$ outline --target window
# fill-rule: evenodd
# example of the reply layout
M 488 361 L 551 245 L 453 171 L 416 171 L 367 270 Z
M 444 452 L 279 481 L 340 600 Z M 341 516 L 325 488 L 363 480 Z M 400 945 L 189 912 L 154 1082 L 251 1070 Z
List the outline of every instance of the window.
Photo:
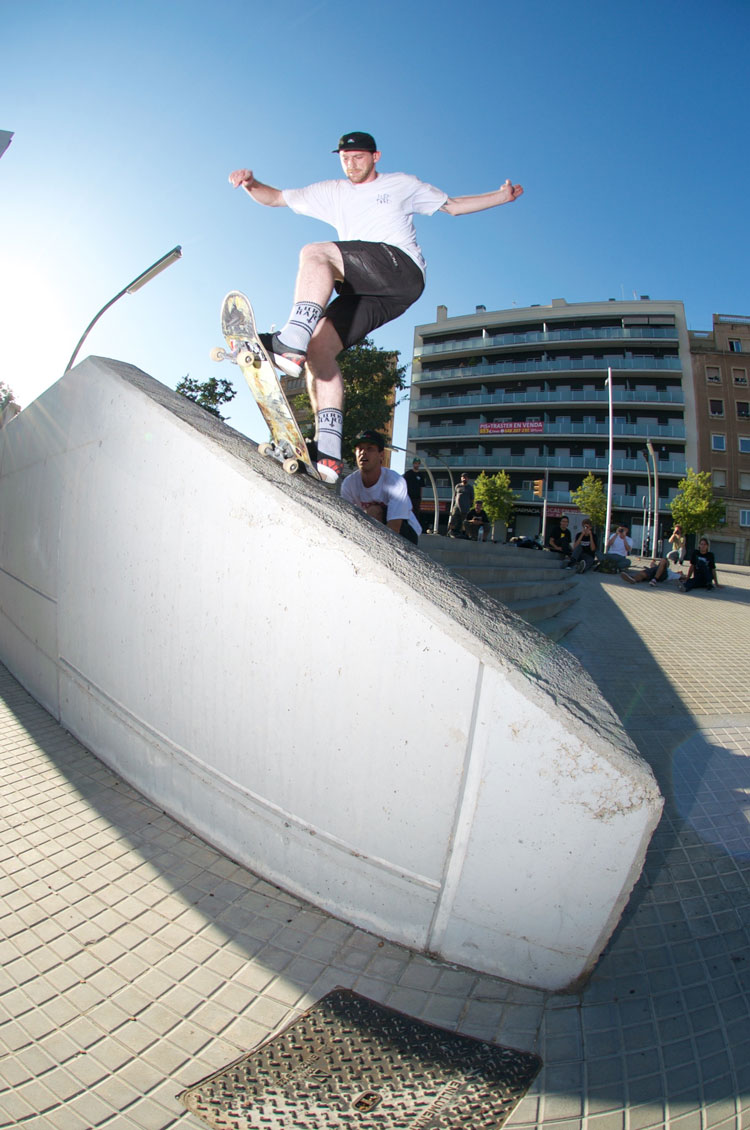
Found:
M 742 527 L 746 527 L 750 526 L 750 510 L 744 509 L 740 509 L 739 514 L 739 525 Z
M 735 386 L 744 387 L 748 387 L 748 380 L 747 371 L 744 369 L 733 368 L 732 371 L 733 382 Z
M 738 419 L 750 419 L 750 401 L 737 401 L 736 403 L 737 415 Z
M 741 490 L 746 491 L 750 491 L 750 473 L 746 472 L 740 472 L 739 477 L 739 486 Z
M 723 400 L 717 399 L 709 399 L 709 413 L 711 417 L 724 417 L 724 404 Z
M 712 473 L 712 483 L 714 487 L 721 488 L 726 487 L 726 472 L 723 470 L 714 470 Z
M 742 344 L 741 340 L 735 339 L 729 339 L 728 346 L 729 344 L 729 351 L 735 353 L 742 353 Z
M 738 439 L 739 445 L 739 449 L 740 453 L 750 454 L 750 436 L 739 436 Z
M 706 379 L 708 383 L 721 384 L 721 379 L 719 367 L 708 366 L 706 368 Z
M 712 451 L 726 451 L 726 437 L 722 434 L 712 434 L 711 439 L 711 447 Z

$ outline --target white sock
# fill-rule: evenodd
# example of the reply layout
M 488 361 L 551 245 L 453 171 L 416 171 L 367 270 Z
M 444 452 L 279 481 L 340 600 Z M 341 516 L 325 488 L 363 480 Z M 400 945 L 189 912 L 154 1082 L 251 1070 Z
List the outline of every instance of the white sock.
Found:
M 317 449 L 319 458 L 326 457 L 337 460 L 341 460 L 343 421 L 343 412 L 334 408 L 318 410 L 316 417 L 316 423 Z
M 323 312 L 323 307 L 313 302 L 300 301 L 295 303 L 286 324 L 278 333 L 278 337 L 284 345 L 303 353 L 307 352 L 310 338 Z

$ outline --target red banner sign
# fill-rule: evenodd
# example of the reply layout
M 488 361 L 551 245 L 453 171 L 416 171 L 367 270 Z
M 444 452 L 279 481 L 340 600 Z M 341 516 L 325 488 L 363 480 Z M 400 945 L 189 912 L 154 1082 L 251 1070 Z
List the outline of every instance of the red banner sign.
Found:
M 525 434 L 540 433 L 544 431 L 544 425 L 543 421 L 525 421 L 512 421 L 479 423 L 479 435 L 498 434 Z

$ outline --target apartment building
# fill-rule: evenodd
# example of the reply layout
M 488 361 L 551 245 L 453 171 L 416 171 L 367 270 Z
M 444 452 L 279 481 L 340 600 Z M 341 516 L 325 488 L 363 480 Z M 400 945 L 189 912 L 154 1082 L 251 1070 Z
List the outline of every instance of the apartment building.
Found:
M 435 322 L 416 326 L 408 438 L 436 479 L 441 512 L 450 505 L 450 474 L 507 471 L 520 501 L 516 511 L 516 532 L 536 536 L 542 525 L 542 499 L 534 495 L 534 483 L 545 478 L 548 520 L 565 511 L 580 519 L 569 497 L 590 471 L 607 479 L 609 463 L 609 409 L 608 370 L 612 370 L 613 480 L 613 521 L 628 523 L 639 546 L 649 499 L 658 480 L 660 528 L 668 533 L 672 524 L 668 506 L 688 465 L 697 466 L 696 411 L 689 339 L 682 302 L 641 300 L 574 303 L 555 298 L 550 304 L 488 312 L 482 305 L 471 314 L 449 317 L 446 307 L 439 305 Z
M 694 381 L 698 439 L 698 468 L 711 471 L 714 493 L 726 502 L 726 523 L 719 532 L 711 533 L 711 544 L 717 560 L 729 563 L 750 564 L 750 316 L 714 314 L 712 331 L 689 333 Z

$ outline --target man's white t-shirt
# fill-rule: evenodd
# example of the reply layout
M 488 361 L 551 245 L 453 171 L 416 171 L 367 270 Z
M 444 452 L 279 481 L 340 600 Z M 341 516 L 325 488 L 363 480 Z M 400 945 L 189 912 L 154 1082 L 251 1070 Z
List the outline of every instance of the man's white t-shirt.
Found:
M 401 249 L 413 259 L 424 273 L 425 262 L 418 244 L 412 218 L 414 214 L 432 215 L 448 201 L 447 194 L 409 174 L 397 173 L 379 173 L 373 181 L 356 185 L 345 179 L 318 182 L 303 188 L 282 190 L 284 201 L 294 212 L 322 220 L 335 227 L 340 241 L 355 240 L 390 244 Z
M 629 555 L 632 549 L 632 542 L 630 538 L 623 538 L 621 535 L 617 534 L 609 549 L 605 552 L 626 557 Z
M 406 520 L 418 536 L 422 531 L 422 527 L 415 517 L 408 494 L 406 482 L 401 475 L 389 468 L 381 467 L 379 480 L 371 487 L 364 486 L 360 471 L 355 471 L 343 480 L 340 496 L 361 509 L 366 502 L 377 502 L 384 505 L 386 513 L 386 522 L 399 519 Z

